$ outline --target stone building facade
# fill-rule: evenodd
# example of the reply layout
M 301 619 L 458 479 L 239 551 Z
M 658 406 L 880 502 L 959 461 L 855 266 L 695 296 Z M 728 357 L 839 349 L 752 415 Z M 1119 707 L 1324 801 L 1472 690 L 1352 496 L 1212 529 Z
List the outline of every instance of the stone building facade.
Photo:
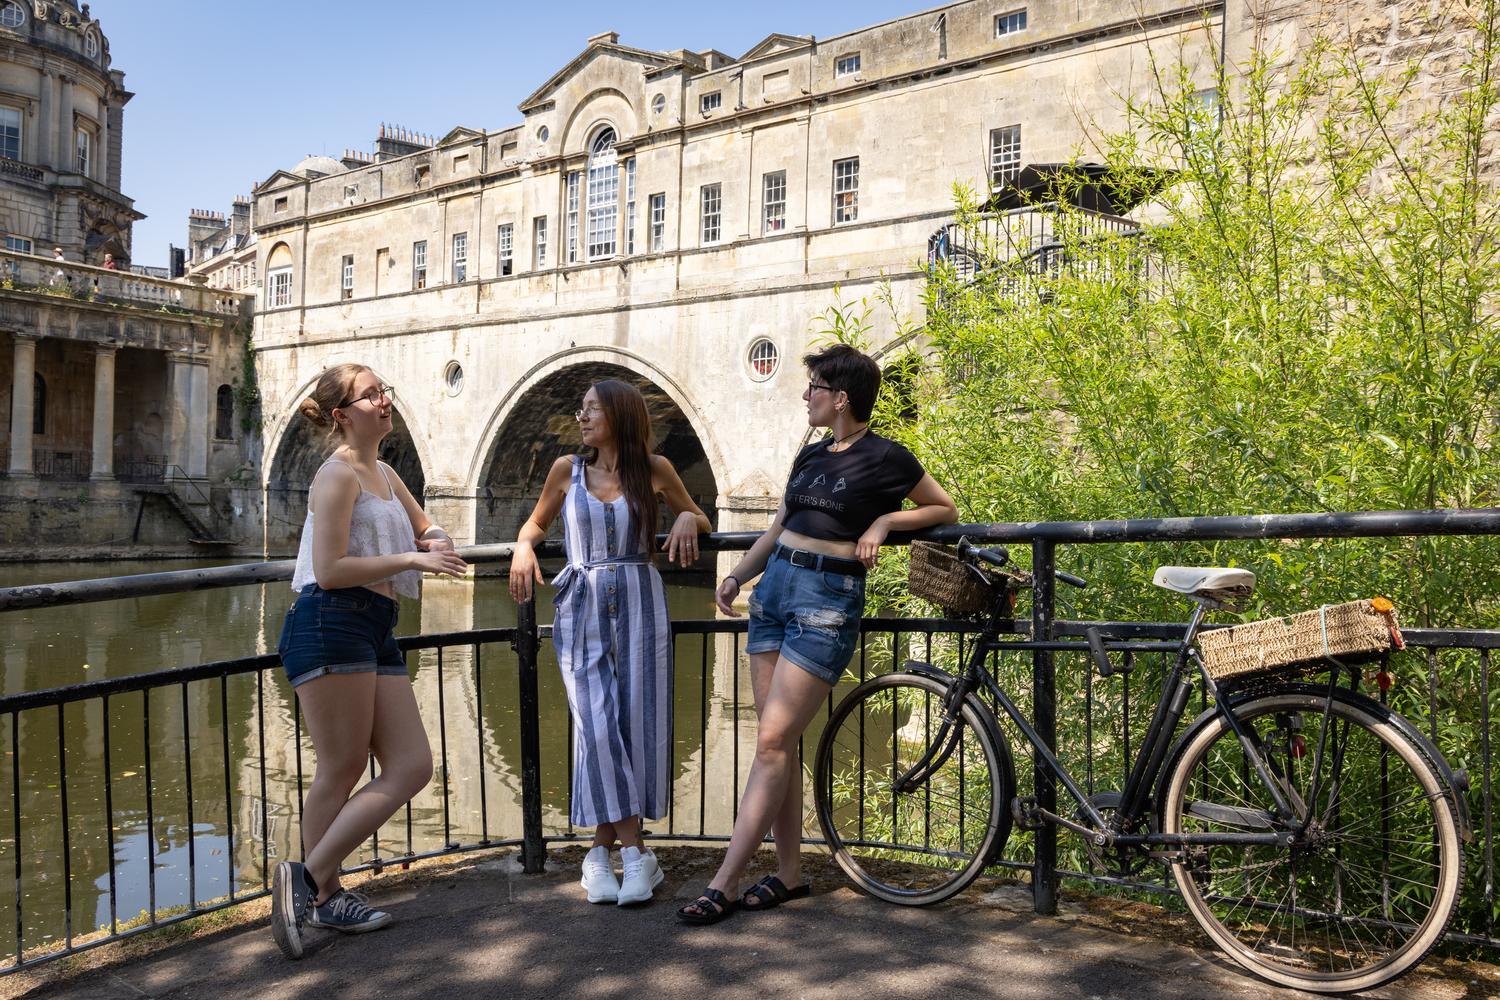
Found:
M 601 33 L 520 105 L 521 122 L 496 130 L 456 127 L 433 146 L 316 176 L 278 170 L 256 188 L 254 205 L 260 276 L 255 342 L 264 403 L 268 546 L 285 552 L 301 524 L 302 495 L 322 452 L 295 409 L 325 366 L 352 359 L 367 362 L 395 389 L 400 424 L 389 451 L 456 537 L 468 541 L 511 539 L 553 457 L 577 446 L 571 414 L 590 382 L 609 375 L 632 380 L 648 395 L 662 447 L 724 530 L 763 526 L 791 457 L 807 434 L 800 357 L 819 336 L 813 321 L 836 301 L 874 300 L 886 285 L 898 313 L 919 320 L 926 239 L 952 212 L 955 183 L 985 193 L 1024 163 L 1062 161 L 1084 153 L 1087 127 L 1116 124 L 1122 96 L 1145 89 L 1151 57 L 1203 67 L 1203 88 L 1215 86 L 1208 47 L 1219 39 L 1218 5 L 1159 0 L 1124 5 L 1096 0 L 968 0 L 827 39 L 773 34 L 738 58 L 713 50 L 648 52 Z M 870 341 L 885 346 L 900 334 L 886 310 L 874 309 Z
M 0 560 L 202 552 L 201 543 L 232 538 L 238 509 L 259 510 L 259 487 L 250 471 L 258 440 L 245 426 L 243 350 L 250 326 L 249 296 L 146 276 L 128 269 L 132 222 L 142 217 L 120 191 L 123 107 L 130 98 L 121 72 L 111 68 L 109 43 L 87 6 L 60 0 L 0 0 L 0 226 L 6 237 L 0 267 Z M 100 267 L 107 251 L 115 256 L 115 269 Z M 62 248 L 63 261 L 52 260 L 52 247 Z
M 236 196 L 233 201 L 229 216 L 210 210 L 191 210 L 188 221 L 187 264 L 186 275 L 190 280 L 199 281 L 211 288 L 246 292 L 251 295 L 258 286 L 257 254 L 253 224 L 252 200 L 247 196 Z
M 99 264 L 107 251 L 124 267 L 130 257 L 132 224 L 142 217 L 120 190 L 124 106 L 133 96 L 125 87 L 123 72 L 111 68 L 110 44 L 88 7 L 66 0 L 3 0 L 0 4 L 0 225 L 9 251 L 50 255 L 59 246 L 68 260 Z

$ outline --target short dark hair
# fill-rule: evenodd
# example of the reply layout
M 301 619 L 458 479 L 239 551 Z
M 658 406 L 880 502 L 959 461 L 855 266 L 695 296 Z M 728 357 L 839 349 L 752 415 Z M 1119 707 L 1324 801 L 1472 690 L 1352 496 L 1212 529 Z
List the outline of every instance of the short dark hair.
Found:
M 820 351 L 805 355 L 803 361 L 810 373 L 826 382 L 833 390 L 846 392 L 853 416 L 861 422 L 869 420 L 880 388 L 881 372 L 878 364 L 868 356 L 847 344 L 834 344 Z

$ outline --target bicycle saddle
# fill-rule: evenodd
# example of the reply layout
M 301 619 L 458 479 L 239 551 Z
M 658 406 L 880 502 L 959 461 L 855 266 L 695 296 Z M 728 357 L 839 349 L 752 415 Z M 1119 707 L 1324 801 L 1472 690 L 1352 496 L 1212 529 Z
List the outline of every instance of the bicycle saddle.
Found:
M 1157 569 L 1152 581 L 1155 586 L 1222 604 L 1230 605 L 1248 598 L 1253 592 L 1256 579 L 1254 573 L 1244 569 L 1213 567 L 1162 566 Z

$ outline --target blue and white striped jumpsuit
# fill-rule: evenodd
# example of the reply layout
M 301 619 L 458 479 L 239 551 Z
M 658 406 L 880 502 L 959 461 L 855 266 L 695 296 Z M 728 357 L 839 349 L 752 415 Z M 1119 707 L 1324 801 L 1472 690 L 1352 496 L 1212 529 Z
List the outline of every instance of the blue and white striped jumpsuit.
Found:
M 575 757 L 570 816 L 574 826 L 594 826 L 634 815 L 660 819 L 667 809 L 672 645 L 663 582 L 644 550 L 624 496 L 606 504 L 588 492 L 583 458 L 576 456 L 562 510 L 567 565 L 556 578 L 554 634 L 557 656 L 573 717 Z

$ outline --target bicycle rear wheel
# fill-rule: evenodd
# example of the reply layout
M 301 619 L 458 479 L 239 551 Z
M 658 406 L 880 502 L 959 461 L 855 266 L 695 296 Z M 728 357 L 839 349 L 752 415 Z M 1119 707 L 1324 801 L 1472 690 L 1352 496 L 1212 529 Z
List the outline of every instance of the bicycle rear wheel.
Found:
M 943 726 L 944 682 L 924 674 L 900 673 L 878 677 L 853 690 L 836 708 L 821 738 L 815 765 L 816 804 L 820 825 L 839 865 L 862 889 L 884 900 L 909 905 L 928 905 L 948 898 L 972 883 L 1006 839 L 1010 826 L 1009 802 L 1014 781 L 1008 752 L 988 710 L 971 695 L 960 708 L 961 725 Z M 951 752 L 921 782 L 897 792 L 896 783 L 918 762 L 945 749 Z
M 1419 963 L 1442 937 L 1452 919 L 1462 883 L 1463 857 L 1451 791 L 1425 749 L 1393 723 L 1393 713 L 1367 698 L 1340 692 L 1331 704 L 1325 752 L 1317 753 L 1327 693 L 1304 688 L 1267 694 L 1234 706 L 1235 715 L 1287 798 L 1312 824 L 1289 847 L 1216 845 L 1192 848 L 1171 868 L 1189 910 L 1212 939 L 1244 969 L 1278 984 L 1327 994 L 1372 989 L 1397 978 Z M 1221 715 L 1189 735 L 1168 780 L 1162 803 L 1162 829 L 1169 833 L 1267 833 L 1296 827 L 1276 819 L 1272 801 L 1244 749 Z

